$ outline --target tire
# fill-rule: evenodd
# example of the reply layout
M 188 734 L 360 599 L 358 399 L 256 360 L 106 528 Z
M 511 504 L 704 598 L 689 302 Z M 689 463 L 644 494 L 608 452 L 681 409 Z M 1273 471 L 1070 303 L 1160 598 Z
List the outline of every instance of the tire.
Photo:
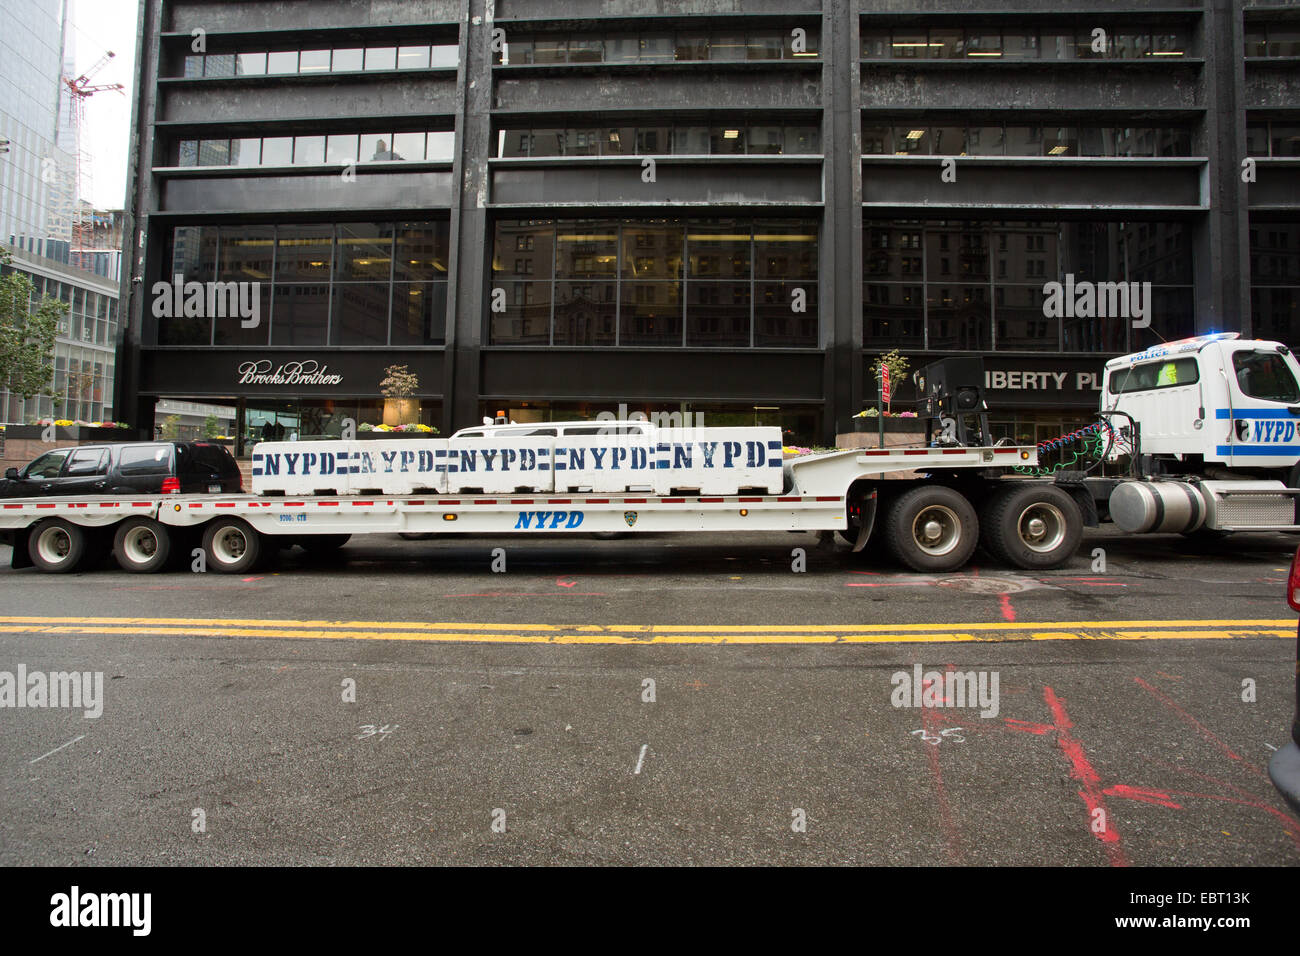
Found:
M 264 552 L 263 538 L 243 520 L 236 518 L 220 518 L 213 521 L 205 528 L 203 536 L 203 547 L 208 568 L 221 573 L 239 573 L 255 570 Z
M 153 573 L 163 570 L 170 562 L 173 552 L 173 543 L 170 529 L 153 519 L 138 517 L 125 520 L 119 524 L 113 538 L 113 553 L 122 570 L 133 573 Z
M 331 535 L 305 535 L 297 538 L 296 542 L 299 547 L 310 554 L 321 555 L 332 554 L 349 541 L 351 534 L 333 534 Z
M 87 529 L 61 519 L 56 518 L 43 521 L 28 536 L 28 553 L 34 566 L 43 572 L 54 573 L 69 573 L 79 569 L 88 556 L 89 538 Z
M 883 528 L 886 547 L 896 560 L 913 570 L 925 572 L 942 572 L 956 570 L 968 561 L 979 541 L 979 528 L 975 510 L 963 495 L 948 487 L 933 485 L 914 488 L 893 501 L 887 510 Z
M 1082 536 L 1082 518 L 1077 505 L 1068 493 L 1052 485 L 1034 482 L 1001 490 L 988 501 L 983 513 L 982 541 L 987 550 L 1000 560 L 1016 568 L 1028 570 L 1046 570 L 1061 567 L 1077 552 Z

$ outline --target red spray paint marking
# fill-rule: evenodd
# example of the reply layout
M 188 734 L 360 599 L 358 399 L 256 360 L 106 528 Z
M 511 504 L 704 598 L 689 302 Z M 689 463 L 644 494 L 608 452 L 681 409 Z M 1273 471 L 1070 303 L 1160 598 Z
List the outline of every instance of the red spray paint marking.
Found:
M 571 588 L 576 586 L 577 581 L 568 581 L 561 579 L 557 579 L 555 583 L 558 586 L 567 588 Z
M 1104 795 L 1130 799 L 1143 802 L 1165 806 L 1172 809 L 1182 809 L 1181 805 L 1173 801 L 1168 793 L 1152 789 L 1120 784 L 1103 790 Z
M 1099 785 L 1100 779 L 1090 762 L 1080 742 L 1075 739 L 1071 732 L 1073 725 L 1063 704 L 1051 686 L 1044 686 L 1044 698 L 1052 714 L 1058 745 L 1071 764 L 1071 775 L 1084 785 L 1079 794 L 1087 806 L 1090 833 L 1094 810 L 1101 808 L 1106 824 L 1102 831 L 1094 834 L 1103 844 L 1111 866 L 1128 866 L 1129 864 L 1120 844 L 1120 836 L 1112 824 Z
M 1004 725 L 1006 729 L 1040 735 L 1044 735 L 1051 732 L 1055 729 L 1052 725 L 1028 722 L 1010 718 L 1004 718 Z
M 1009 594 L 1005 592 L 999 595 L 999 603 L 1002 615 L 1005 620 L 1009 622 L 1015 622 L 1016 618 L 1016 614 L 1011 602 Z
M 944 786 L 938 750 L 941 745 L 923 744 L 928 752 L 928 759 L 947 850 L 950 860 L 959 865 L 964 865 L 965 861 L 959 830 L 953 817 Z M 939 736 L 939 716 L 932 707 L 922 705 L 922 718 L 926 736 Z M 924 682 L 922 701 L 925 701 L 925 688 L 933 682 Z
M 1235 785 L 1212 776 L 1201 773 L 1186 767 L 1180 766 L 1161 760 L 1155 760 L 1158 764 L 1172 771 L 1188 774 L 1206 782 L 1214 784 L 1234 792 L 1244 799 L 1236 802 L 1265 811 L 1280 821 L 1288 834 L 1300 846 L 1300 832 L 1297 832 L 1297 823 L 1293 818 L 1264 803 L 1254 799 L 1254 795 Z M 1196 794 L 1208 799 L 1225 799 L 1203 794 Z
M 1193 726 L 1206 740 L 1212 743 L 1229 758 L 1242 764 L 1261 776 L 1264 772 L 1228 747 L 1220 738 L 1203 725 L 1166 695 L 1139 677 L 1134 677 L 1136 682 L 1177 714 L 1186 722 Z

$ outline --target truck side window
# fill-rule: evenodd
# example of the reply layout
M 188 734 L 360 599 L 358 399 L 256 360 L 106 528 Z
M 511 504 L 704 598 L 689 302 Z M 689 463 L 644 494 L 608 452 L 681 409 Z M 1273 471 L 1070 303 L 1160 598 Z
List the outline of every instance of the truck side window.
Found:
M 1111 395 L 1193 384 L 1200 380 L 1197 359 L 1189 357 L 1141 364 L 1111 372 L 1108 387 Z
M 51 478 L 58 477 L 68 454 L 68 450 L 55 450 L 42 455 L 33 461 L 26 469 L 25 478 Z
M 1292 402 L 1300 401 L 1300 390 L 1292 373 L 1282 357 L 1274 352 L 1237 351 L 1233 355 L 1233 364 L 1239 387 L 1245 396 L 1269 401 Z

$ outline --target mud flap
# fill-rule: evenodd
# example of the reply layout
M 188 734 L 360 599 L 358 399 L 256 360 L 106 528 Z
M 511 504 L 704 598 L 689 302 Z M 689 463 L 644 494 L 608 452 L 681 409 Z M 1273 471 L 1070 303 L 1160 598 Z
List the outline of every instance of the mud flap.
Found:
M 859 528 L 857 536 L 852 549 L 852 553 L 859 553 L 864 549 L 872 533 L 876 516 L 878 500 L 877 492 L 874 488 L 868 497 L 862 502 Z

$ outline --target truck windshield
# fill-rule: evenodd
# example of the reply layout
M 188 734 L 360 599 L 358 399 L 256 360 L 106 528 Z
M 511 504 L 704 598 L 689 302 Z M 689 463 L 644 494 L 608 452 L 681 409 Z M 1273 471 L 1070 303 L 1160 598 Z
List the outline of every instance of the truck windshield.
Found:
M 1280 354 L 1272 352 L 1237 351 L 1233 356 L 1233 364 L 1239 386 L 1244 395 L 1257 399 L 1282 402 L 1300 402 L 1300 390 L 1291 371 Z

